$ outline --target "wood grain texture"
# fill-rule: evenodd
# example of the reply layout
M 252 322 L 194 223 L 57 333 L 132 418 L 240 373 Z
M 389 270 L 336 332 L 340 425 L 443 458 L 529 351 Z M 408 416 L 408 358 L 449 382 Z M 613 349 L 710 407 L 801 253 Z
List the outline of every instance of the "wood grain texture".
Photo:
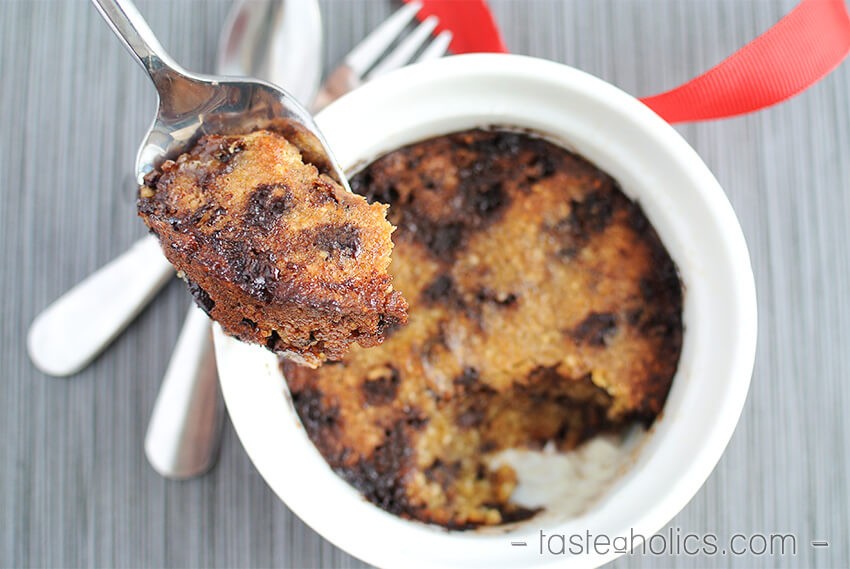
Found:
M 174 282 L 92 367 L 69 379 L 51 379 L 34 370 L 25 353 L 24 334 L 32 318 L 48 303 L 143 234 L 143 225 L 135 218 L 131 170 L 135 151 L 154 110 L 153 90 L 87 1 L 0 1 L 0 263 L 0 434 L 0 567 L 363 567 L 361 563 L 318 537 L 278 501 L 254 469 L 228 425 L 218 468 L 198 481 L 163 481 L 146 463 L 141 444 L 157 390 L 189 300 L 181 284 Z M 850 64 L 845 64 L 823 82 L 784 105 L 746 117 L 679 128 L 717 176 L 732 201 L 748 240 L 758 288 L 760 334 L 754 380 L 741 423 L 722 461 L 698 495 L 669 525 L 684 532 L 718 534 L 788 532 L 798 535 L 798 555 L 730 557 L 628 556 L 613 564 L 618 567 L 850 567 L 850 417 L 850 129 Z M 771 25 L 795 4 L 790 0 L 593 0 L 490 0 L 510 50 L 572 64 L 640 96 L 668 89 L 711 66 Z M 223 0 L 142 1 L 139 6 L 174 57 L 192 69 L 211 72 L 218 34 L 230 3 Z M 388 0 L 324 0 L 328 66 L 393 10 Z M 829 540 L 829 549 L 811 549 L 812 539 Z

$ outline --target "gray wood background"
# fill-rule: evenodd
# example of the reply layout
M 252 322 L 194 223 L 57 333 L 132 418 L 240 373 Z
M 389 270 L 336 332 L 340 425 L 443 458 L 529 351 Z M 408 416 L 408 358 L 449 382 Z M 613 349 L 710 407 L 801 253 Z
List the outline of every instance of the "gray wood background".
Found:
M 135 215 L 131 172 L 135 151 L 155 108 L 153 90 L 87 1 L 0 1 L 0 401 L 0 565 L 14 567 L 362 567 L 362 563 L 330 545 L 291 514 L 262 481 L 228 425 L 218 467 L 204 478 L 187 482 L 165 481 L 146 464 L 141 443 L 155 396 L 189 299 L 180 282 L 172 283 L 113 346 L 89 368 L 71 379 L 54 379 L 37 372 L 26 357 L 23 335 L 39 310 L 144 233 Z M 754 379 L 743 418 L 724 457 L 706 486 L 669 525 L 684 532 L 715 533 L 723 541 L 735 533 L 794 532 L 798 541 L 797 555 L 732 557 L 630 556 L 615 563 L 618 567 L 850 567 L 850 376 L 850 64 L 846 63 L 819 85 L 789 102 L 751 116 L 680 128 L 727 190 L 748 238 L 758 288 L 760 333 Z M 763 0 L 636 1 L 616 0 L 491 0 L 510 50 L 565 62 L 602 77 L 639 96 L 667 89 L 710 67 L 778 20 L 795 2 Z M 172 0 L 141 3 L 140 7 L 175 58 L 191 69 L 211 72 L 217 39 L 229 2 Z M 327 66 L 332 64 L 394 8 L 389 0 L 324 0 Z M 829 548 L 813 549 L 810 540 L 829 540 Z

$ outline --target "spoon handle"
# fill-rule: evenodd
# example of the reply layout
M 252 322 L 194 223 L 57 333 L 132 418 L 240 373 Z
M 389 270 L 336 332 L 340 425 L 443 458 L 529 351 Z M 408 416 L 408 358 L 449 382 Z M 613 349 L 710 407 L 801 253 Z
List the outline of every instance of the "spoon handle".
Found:
M 167 478 L 184 479 L 200 475 L 207 471 L 216 460 L 220 442 L 224 413 L 211 337 L 211 327 L 209 317 L 192 303 L 172 357 L 170 361 L 153 410 L 145 440 L 145 452 L 149 462 L 158 473 Z
M 185 71 L 171 58 L 161 45 L 143 17 L 131 0 L 91 0 L 109 25 L 113 32 L 121 39 L 123 44 L 151 77 L 155 84 L 159 84 L 159 76 L 163 74 L 172 74 L 185 75 Z
M 78 372 L 103 350 L 135 317 L 174 274 L 174 269 L 165 258 L 155 237 L 145 236 L 126 252 L 91 275 L 54 302 L 35 318 L 28 333 L 28 351 L 33 362 L 41 371 L 54 376 L 66 376 Z

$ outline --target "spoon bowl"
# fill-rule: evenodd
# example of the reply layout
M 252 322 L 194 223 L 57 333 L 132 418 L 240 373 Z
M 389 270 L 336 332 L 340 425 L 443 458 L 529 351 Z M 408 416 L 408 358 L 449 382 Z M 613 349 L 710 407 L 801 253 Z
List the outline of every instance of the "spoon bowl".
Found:
M 92 0 L 100 13 L 152 80 L 159 96 L 158 112 L 137 154 L 135 170 L 138 183 L 143 183 L 145 176 L 163 162 L 187 150 L 190 145 L 205 134 L 243 134 L 262 128 L 272 128 L 281 132 L 301 150 L 305 162 L 311 163 L 349 189 L 347 180 L 310 114 L 292 95 L 280 88 L 260 80 L 196 74 L 183 69 L 166 53 L 131 0 Z

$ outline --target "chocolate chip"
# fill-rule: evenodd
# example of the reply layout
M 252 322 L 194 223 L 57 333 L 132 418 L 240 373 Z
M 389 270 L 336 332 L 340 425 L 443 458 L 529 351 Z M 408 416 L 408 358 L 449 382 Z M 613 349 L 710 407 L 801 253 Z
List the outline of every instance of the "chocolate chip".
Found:
M 501 183 L 495 183 L 481 192 L 475 192 L 471 198 L 472 206 L 479 215 L 488 216 L 496 211 L 504 205 L 506 201 L 506 195 Z
M 307 433 L 320 450 L 326 452 L 336 441 L 341 420 L 339 406 L 326 404 L 322 391 L 316 388 L 309 387 L 291 393 L 293 404 L 300 419 Z
M 633 201 L 629 201 L 627 208 L 627 220 L 631 228 L 641 235 L 645 233 L 651 226 L 647 218 L 639 204 Z
M 320 205 L 327 203 L 336 203 L 338 204 L 342 202 L 342 195 L 345 191 L 321 176 L 312 182 L 312 187 L 311 198 L 313 198 L 315 204 Z
M 156 189 L 157 183 L 162 174 L 161 169 L 154 169 L 146 174 L 143 178 L 143 185 L 147 187 L 152 189 Z
M 485 416 L 484 410 L 475 406 L 471 406 L 460 413 L 457 417 L 455 421 L 458 426 L 462 428 L 466 428 L 477 427 L 483 423 Z
M 647 315 L 640 324 L 639 328 L 640 332 L 648 336 L 664 338 L 672 341 L 668 342 L 667 345 L 671 345 L 678 344 L 678 338 L 681 334 L 682 325 L 681 322 L 681 312 L 673 310 L 656 310 Z
M 352 225 L 348 224 L 337 225 L 333 224 L 327 224 L 314 229 L 314 245 L 321 250 L 327 252 L 331 259 L 337 260 L 346 259 L 354 259 L 359 255 L 362 246 L 360 236 L 360 232 L 358 228 Z
M 442 274 L 438 276 L 424 288 L 421 294 L 424 301 L 428 303 L 433 303 L 446 298 L 452 290 L 453 284 L 453 280 L 451 276 L 447 274 Z
M 476 298 L 481 304 L 486 302 L 496 304 L 502 306 L 510 306 L 516 303 L 518 297 L 513 293 L 497 292 L 485 287 L 476 292 Z
M 486 156 L 491 156 L 495 154 L 510 155 L 515 155 L 520 152 L 524 144 L 528 144 L 529 139 L 515 132 L 503 131 L 479 131 L 471 133 L 474 135 L 469 146 L 477 152 Z M 456 137 L 456 139 L 462 139 L 462 137 Z
M 501 516 L 501 523 L 506 524 L 528 520 L 545 509 L 543 507 L 529 508 L 513 504 L 500 504 L 498 509 L 499 509 Z
M 182 224 L 185 226 L 194 226 L 200 223 L 201 220 L 209 213 L 210 213 L 214 206 L 210 203 L 206 203 L 196 209 L 192 214 L 188 216 L 187 220 Z
M 558 257 L 564 260 L 569 260 L 575 257 L 593 235 L 602 231 L 606 228 L 612 219 L 614 208 L 609 196 L 599 191 L 595 191 L 585 196 L 583 200 L 570 200 L 571 209 L 568 216 L 558 221 L 554 226 L 547 229 L 555 234 L 562 244 L 557 253 Z
M 272 330 L 271 334 L 267 338 L 265 344 L 267 348 L 272 351 L 276 351 L 282 339 L 276 330 Z
M 617 330 L 617 315 L 610 313 L 602 313 L 592 312 L 577 326 L 572 330 L 571 335 L 578 343 L 585 343 L 594 346 L 604 346 L 607 340 Z
M 440 258 L 451 257 L 460 244 L 463 233 L 463 223 L 456 222 L 437 226 L 427 237 L 426 243 L 428 247 L 434 255 Z
M 365 401 L 368 405 L 375 406 L 388 404 L 395 400 L 398 390 L 400 379 L 400 374 L 394 366 L 386 365 L 371 370 L 362 384 L 362 389 Z
M 382 336 L 386 339 L 393 335 L 395 332 L 403 327 L 403 323 L 401 319 L 393 314 L 385 313 L 381 313 L 378 318 L 378 322 L 376 327 L 377 331 L 377 334 Z
M 245 145 L 241 140 L 234 143 L 229 142 L 225 139 L 220 142 L 217 149 L 214 150 L 212 154 L 215 159 L 226 164 L 235 156 L 245 149 Z
M 469 388 L 478 383 L 480 376 L 479 371 L 474 367 L 468 366 L 463 369 L 462 373 L 453 380 L 453 384 L 460 386 Z
M 577 237 L 585 239 L 593 234 L 601 232 L 607 227 L 611 220 L 613 213 L 613 205 L 609 194 L 601 191 L 595 191 L 586 195 L 581 201 L 571 200 L 571 208 L 569 220 L 572 230 Z
M 532 161 L 529 166 L 528 177 L 530 182 L 535 182 L 554 175 L 557 170 L 557 166 L 554 158 L 549 154 L 544 152 L 536 153 Z
M 374 193 L 374 177 L 370 168 L 366 168 L 349 179 L 349 184 L 353 193 L 363 195 L 369 203 L 373 203 L 375 194 Z
M 428 423 L 430 419 L 423 411 L 415 407 L 405 406 L 403 411 L 405 416 L 405 421 L 413 430 L 419 430 L 425 427 Z
M 268 230 L 272 228 L 279 218 L 293 206 L 293 198 L 291 190 L 285 184 L 262 184 L 257 186 L 249 196 L 243 218 L 246 224 Z
M 578 254 L 579 248 L 575 246 L 564 246 L 559 249 L 556 253 L 557 256 L 564 261 L 568 261 L 575 258 Z
M 672 262 L 667 262 L 651 268 L 650 275 L 642 277 L 639 284 L 642 298 L 648 302 L 662 300 L 669 296 L 677 295 L 680 290 L 680 285 L 676 269 Z
M 626 315 L 626 320 L 629 325 L 633 326 L 638 324 L 641 320 L 644 312 L 644 308 L 637 308 L 628 311 Z
M 467 428 L 478 427 L 482 425 L 487 415 L 487 409 L 495 392 L 488 386 L 479 382 L 473 385 L 474 396 L 468 397 L 465 408 L 461 409 L 455 419 L 455 423 L 462 428 Z
M 424 469 L 424 474 L 427 480 L 438 484 L 446 491 L 460 473 L 461 467 L 460 461 L 455 461 L 447 463 L 437 457 L 429 466 Z
M 350 185 L 353 192 L 364 196 L 370 204 L 376 202 L 391 205 L 396 204 L 399 198 L 399 193 L 396 187 L 390 182 L 384 179 L 377 180 L 373 174 L 371 166 L 350 179 Z
M 405 431 L 403 421 L 399 421 L 386 431 L 384 442 L 374 450 L 370 456 L 359 460 L 352 466 L 339 466 L 334 469 L 346 480 L 362 493 L 365 498 L 390 513 L 412 517 L 420 510 L 422 506 L 413 504 L 408 497 L 403 480 L 403 473 L 409 466 L 413 451 Z
M 206 291 L 193 281 L 186 279 L 186 281 L 189 291 L 192 295 L 197 305 L 209 316 L 215 305 L 215 303 Z
M 398 190 L 394 186 L 390 186 L 382 189 L 381 191 L 372 193 L 370 196 L 367 196 L 367 200 L 371 203 L 379 202 L 384 204 L 391 205 L 398 202 L 399 196 Z
M 500 152 L 514 155 L 518 153 L 522 147 L 523 139 L 518 133 L 505 131 L 498 131 L 495 140 L 495 146 Z
M 241 289 L 259 301 L 267 303 L 271 301 L 279 285 L 280 272 L 271 252 L 253 249 L 246 240 L 229 236 L 226 231 L 216 230 L 210 233 L 209 242 L 214 251 L 224 259 L 232 279 Z
M 263 302 L 271 302 L 281 272 L 273 262 L 269 253 L 257 251 L 250 249 L 245 256 L 233 262 L 237 283 L 245 292 Z

